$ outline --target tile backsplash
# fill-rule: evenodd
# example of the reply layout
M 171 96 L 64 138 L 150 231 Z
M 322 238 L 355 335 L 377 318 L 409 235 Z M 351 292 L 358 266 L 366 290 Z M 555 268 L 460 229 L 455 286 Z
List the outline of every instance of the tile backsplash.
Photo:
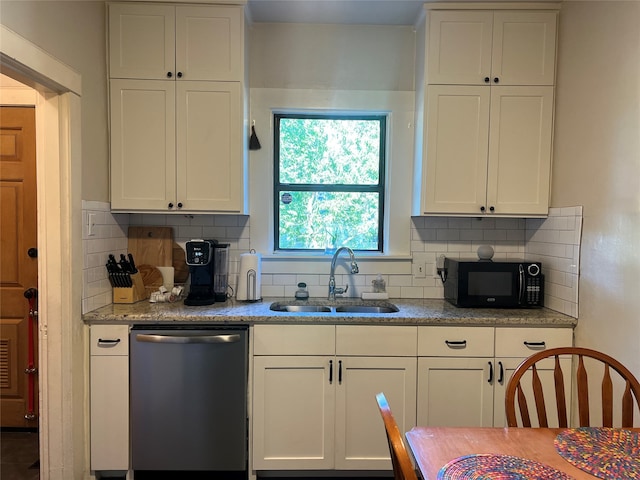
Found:
M 413 272 L 409 274 L 383 274 L 391 298 L 443 298 L 442 282 L 434 273 L 437 258 L 441 255 L 459 258 L 475 258 L 478 246 L 488 244 L 494 248 L 496 258 L 521 258 L 542 262 L 546 281 L 545 306 L 574 317 L 578 316 L 578 288 L 580 244 L 582 221 L 582 207 L 551 208 L 547 219 L 464 218 L 444 217 L 413 217 L 411 224 L 411 251 Z M 127 233 L 129 225 L 170 226 L 174 228 L 174 240 L 184 248 L 184 243 L 193 238 L 213 238 L 230 245 L 229 284 L 235 288 L 241 254 L 251 249 L 250 220 L 249 216 L 227 215 L 197 215 L 128 214 L 110 213 L 109 203 L 83 201 L 84 290 L 83 295 L 83 313 L 111 303 L 111 289 L 104 266 L 109 252 L 117 256 L 127 252 Z M 329 274 L 317 274 L 282 272 L 262 273 L 262 295 L 266 297 L 275 296 L 293 296 L 298 281 L 306 281 L 311 297 L 326 296 Z M 362 286 L 369 285 L 374 276 L 360 275 L 353 281 Z M 417 268 L 424 268 L 424 275 L 418 274 Z M 344 279 L 337 277 L 338 284 L 344 284 Z M 93 224 L 89 232 L 89 214 Z

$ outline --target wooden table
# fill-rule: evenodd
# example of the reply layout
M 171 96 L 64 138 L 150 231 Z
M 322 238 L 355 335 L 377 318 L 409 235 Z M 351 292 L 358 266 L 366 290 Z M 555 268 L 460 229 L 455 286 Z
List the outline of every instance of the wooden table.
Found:
M 409 449 L 423 478 L 427 480 L 435 480 L 439 469 L 450 461 L 464 455 L 483 453 L 506 454 L 536 460 L 565 473 L 576 479 L 592 479 L 597 478 L 573 466 L 558 454 L 554 445 L 554 439 L 562 429 L 530 428 L 488 428 L 440 427 L 416 427 L 405 434 Z

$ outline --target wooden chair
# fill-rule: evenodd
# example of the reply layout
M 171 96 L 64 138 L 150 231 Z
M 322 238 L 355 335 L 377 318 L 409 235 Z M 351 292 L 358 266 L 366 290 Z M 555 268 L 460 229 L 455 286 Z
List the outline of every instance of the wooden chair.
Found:
M 633 414 L 634 406 L 640 406 L 640 384 L 634 375 L 618 361 L 603 353 L 590 349 L 575 347 L 562 347 L 545 350 L 532 355 L 526 359 L 516 368 L 507 385 L 505 396 L 505 404 L 508 427 L 517 427 L 516 408 L 515 402 L 517 397 L 523 427 L 531 427 L 531 421 L 526 399 L 521 383 L 524 373 L 531 369 L 532 388 L 536 411 L 540 427 L 549 427 L 543 392 L 543 388 L 536 365 L 540 361 L 549 358 L 554 358 L 553 379 L 559 427 L 565 429 L 568 425 L 564 375 L 560 366 L 560 356 L 571 355 L 577 360 L 576 384 L 577 388 L 579 422 L 581 427 L 590 426 L 589 409 L 589 390 L 585 357 L 595 360 L 589 362 L 592 374 L 591 364 L 601 362 L 603 371 L 601 385 L 602 427 L 613 427 L 613 401 L 614 391 L 611 370 L 617 372 L 624 385 L 624 391 L 621 395 L 622 427 L 633 427 Z
M 378 393 L 376 396 L 377 403 L 384 423 L 392 462 L 395 480 L 417 480 L 417 476 L 403 440 L 402 435 L 393 416 L 384 393 Z

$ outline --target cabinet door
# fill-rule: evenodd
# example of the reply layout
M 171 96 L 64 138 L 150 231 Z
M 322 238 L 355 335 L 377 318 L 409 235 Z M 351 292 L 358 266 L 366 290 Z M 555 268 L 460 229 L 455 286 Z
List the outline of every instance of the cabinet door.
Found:
M 128 346 L 128 325 L 95 325 L 90 327 L 90 420 L 91 470 L 118 470 L 125 471 L 129 469 L 129 369 Z
M 290 469 L 303 470 L 321 470 L 332 469 L 334 465 L 334 450 L 335 390 L 336 373 L 334 364 L 333 378 L 330 382 L 330 362 L 335 363 L 335 357 L 329 356 L 310 357 L 304 356 L 265 356 L 254 358 L 253 411 L 253 469 L 258 470 Z
M 505 400 L 505 393 L 507 384 L 514 371 L 525 358 L 496 358 L 496 368 L 500 377 L 500 368 L 503 372 L 503 381 L 496 381 L 494 396 L 494 427 L 506 427 Z M 543 386 L 544 395 L 548 421 L 550 426 L 558 425 L 553 371 L 554 359 L 547 359 L 536 364 L 539 377 Z M 531 375 L 528 371 L 522 378 L 521 383 L 525 392 L 531 421 L 533 426 L 538 426 L 537 415 L 531 385 Z M 560 359 L 562 371 L 566 373 L 564 377 L 565 390 L 567 397 L 567 408 L 571 408 L 571 378 L 569 374 L 571 370 L 571 357 Z M 516 412 L 518 410 L 516 400 Z
M 505 214 L 546 215 L 548 211 L 550 184 L 553 107 L 553 87 L 491 87 L 491 118 L 490 125 L 487 203 L 490 213 Z
M 173 6 L 159 5 L 119 4 L 109 4 L 109 77 L 114 78 L 167 79 L 169 72 L 173 78 L 175 71 L 175 10 Z
M 167 211 L 169 203 L 175 202 L 176 195 L 175 133 L 175 82 L 155 80 L 127 80 L 111 79 L 110 84 L 111 126 L 111 208 L 115 210 L 121 209 L 134 210 L 156 210 Z
M 176 69 L 180 78 L 187 80 L 202 80 L 241 81 L 243 76 L 243 44 L 242 40 L 243 16 L 242 7 L 226 6 L 178 6 L 176 10 Z
M 427 56 L 427 84 L 457 84 L 478 85 L 489 83 L 486 79 L 490 77 L 491 65 L 492 31 L 493 13 L 489 11 L 432 11 L 430 15 L 429 24 Z
M 557 25 L 557 14 L 553 12 L 495 12 L 493 26 L 493 45 L 491 75 L 493 84 L 498 77 L 500 85 L 546 85 L 551 86 L 555 84 L 556 35 Z
M 418 358 L 418 379 L 417 424 L 429 426 L 447 426 L 488 427 L 493 425 L 493 385 L 495 374 L 493 370 L 493 358 L 456 358 L 452 357 L 442 358 Z
M 439 86 L 429 85 L 427 92 L 426 130 L 427 134 L 424 159 L 426 164 L 423 168 L 423 214 L 469 213 L 481 214 L 486 199 L 487 151 L 489 120 L 490 88 L 482 86 Z
M 243 185 L 242 178 L 244 173 L 242 139 L 242 112 L 241 89 L 239 82 L 185 82 L 176 82 L 177 94 L 177 199 L 182 211 L 204 211 L 241 212 L 243 201 Z
M 335 468 L 339 470 L 391 470 L 391 465 L 388 445 L 382 420 L 375 399 L 377 393 L 384 392 L 390 403 L 395 418 L 401 431 L 406 432 L 415 425 L 416 399 L 416 358 L 400 357 L 337 357 L 338 371 L 336 398 L 336 455 Z

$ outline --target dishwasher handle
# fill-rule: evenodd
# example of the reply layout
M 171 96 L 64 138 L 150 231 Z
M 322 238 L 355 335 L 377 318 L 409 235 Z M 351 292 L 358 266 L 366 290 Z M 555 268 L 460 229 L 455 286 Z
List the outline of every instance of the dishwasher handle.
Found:
M 141 342 L 158 343 L 187 344 L 199 344 L 234 343 L 240 341 L 241 337 L 239 334 L 202 335 L 195 335 L 191 336 L 183 335 L 142 334 L 136 334 L 136 340 Z

